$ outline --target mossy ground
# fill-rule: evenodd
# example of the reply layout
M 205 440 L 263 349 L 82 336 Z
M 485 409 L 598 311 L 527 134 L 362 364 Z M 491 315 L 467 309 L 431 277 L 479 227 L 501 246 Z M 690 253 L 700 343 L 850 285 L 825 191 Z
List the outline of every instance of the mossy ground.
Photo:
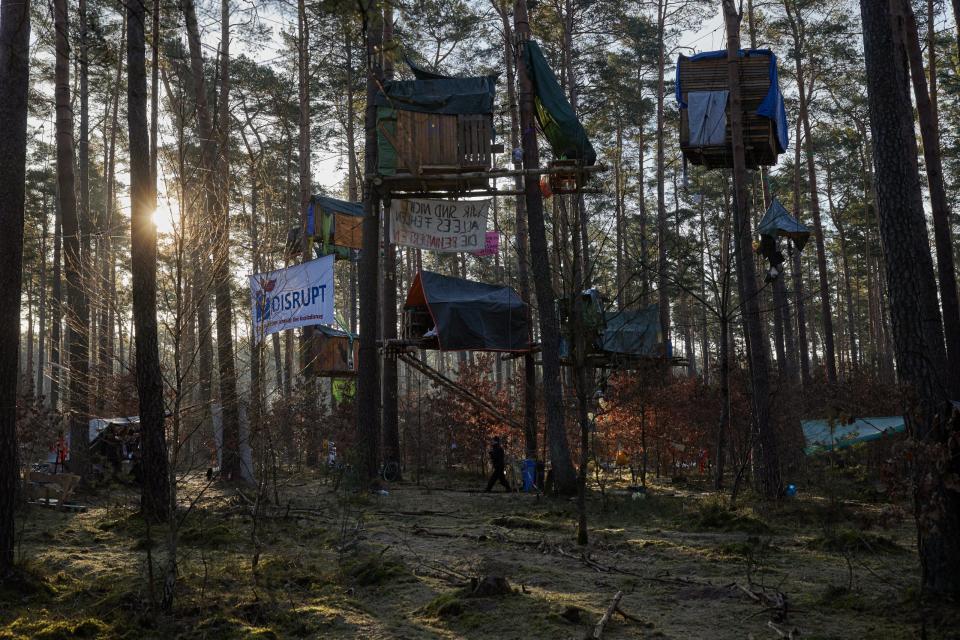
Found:
M 617 590 L 624 590 L 622 608 L 640 621 L 615 616 L 603 638 L 772 638 L 767 613 L 732 584 L 763 583 L 786 594 L 795 610 L 784 627 L 798 627 L 806 638 L 917 638 L 921 618 L 914 594 L 918 580 L 914 530 L 907 519 L 886 530 L 870 524 L 883 505 L 805 495 L 779 505 L 765 505 L 746 496 L 733 511 L 694 480 L 681 487 L 653 485 L 643 501 L 612 492 L 590 498 L 591 545 L 585 551 L 575 546 L 576 512 L 572 501 L 521 494 L 482 494 L 471 491 L 483 481 L 457 477 L 391 485 L 387 496 L 337 493 L 322 478 L 300 474 L 279 487 L 280 505 L 270 505 L 254 527 L 248 500 L 231 489 L 206 486 L 202 478 L 191 478 L 181 492 L 185 507 L 203 492 L 179 527 L 174 610 L 160 612 L 170 539 L 169 527 L 146 524 L 136 512 L 137 495 L 125 487 L 85 497 L 90 507 L 84 514 L 35 509 L 18 513 L 20 578 L 0 589 L 0 640 L 36 638 L 408 638 L 580 638 L 600 616 Z M 504 575 L 514 588 L 513 594 L 471 598 L 466 584 L 484 575 Z M 929 637 L 951 637 L 928 628 Z

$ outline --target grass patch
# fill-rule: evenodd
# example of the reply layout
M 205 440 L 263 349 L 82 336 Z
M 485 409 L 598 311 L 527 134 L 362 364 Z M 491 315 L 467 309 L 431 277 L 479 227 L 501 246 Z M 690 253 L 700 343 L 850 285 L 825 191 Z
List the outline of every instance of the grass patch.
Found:
M 440 594 L 415 612 L 421 615 L 431 618 L 445 619 L 459 617 L 464 611 L 465 605 L 461 597 L 461 591 L 457 591 Z
M 905 549 L 892 539 L 886 536 L 859 531 L 849 528 L 838 528 L 812 539 L 805 544 L 808 549 L 837 553 L 899 554 L 904 553 Z
M 766 522 L 751 514 L 733 510 L 716 501 L 711 501 L 703 504 L 697 512 L 688 516 L 687 522 L 696 531 L 715 531 L 732 532 L 737 531 L 755 535 L 763 535 L 772 533 L 772 529 Z
M 358 558 L 346 564 L 342 570 L 342 576 L 351 584 L 364 587 L 381 585 L 411 575 L 409 570 L 403 562 L 394 559 L 384 558 L 382 554 L 370 554 Z

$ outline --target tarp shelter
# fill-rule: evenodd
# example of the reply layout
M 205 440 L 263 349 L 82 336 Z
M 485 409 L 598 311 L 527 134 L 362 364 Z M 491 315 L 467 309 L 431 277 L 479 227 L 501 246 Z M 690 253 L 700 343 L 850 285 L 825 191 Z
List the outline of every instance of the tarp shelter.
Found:
M 643 357 L 670 357 L 669 348 L 664 349 L 662 333 L 660 325 L 659 308 L 658 304 L 652 304 L 643 309 L 637 310 L 627 309 L 605 313 L 605 326 L 602 338 L 602 348 L 605 352 Z
M 726 49 L 699 53 L 692 56 L 679 55 L 676 70 L 675 94 L 681 110 L 681 132 L 680 141 L 685 157 L 696 165 L 719 166 L 732 166 L 732 145 L 730 140 L 727 114 L 719 111 L 721 104 L 728 110 L 729 80 Z M 783 97 L 779 85 L 776 55 L 768 49 L 741 49 L 740 80 L 744 120 L 744 141 L 748 166 L 776 164 L 777 156 L 785 151 L 789 144 L 789 129 Z
M 789 238 L 798 251 L 802 250 L 810 236 L 810 231 L 789 214 L 779 201 L 774 199 L 758 226 L 760 241 L 758 252 L 768 260 L 770 264 L 766 278 L 768 282 L 777 278 L 783 271 L 782 265 L 785 261 L 783 254 L 777 247 L 777 238 L 781 236 Z
M 811 233 L 807 227 L 796 220 L 782 205 L 775 197 L 760 222 L 757 229 L 759 235 L 774 239 L 778 237 L 786 237 L 790 239 L 798 250 L 802 251 Z
M 873 418 L 858 418 L 848 422 L 825 420 L 809 420 L 800 422 L 806 443 L 805 453 L 809 455 L 820 452 L 849 447 L 856 444 L 881 439 L 906 430 L 904 417 L 875 417 Z
M 537 43 L 529 39 L 525 44 L 524 59 L 534 86 L 536 117 L 539 125 L 550 144 L 555 158 L 582 161 L 584 165 L 591 166 L 596 163 L 596 153 L 584 129 Z
M 509 287 L 476 282 L 422 270 L 417 275 L 406 298 L 405 311 L 427 310 L 432 327 L 421 322 L 417 323 L 417 332 L 426 327 L 418 338 L 435 331 L 439 349 L 445 351 L 458 351 L 463 350 L 521 352 L 529 350 L 527 317 L 529 310 L 516 291 Z

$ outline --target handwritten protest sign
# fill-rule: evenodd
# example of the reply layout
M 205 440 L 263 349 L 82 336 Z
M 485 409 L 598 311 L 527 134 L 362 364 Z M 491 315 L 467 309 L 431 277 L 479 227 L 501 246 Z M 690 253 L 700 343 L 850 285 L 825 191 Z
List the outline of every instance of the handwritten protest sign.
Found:
M 483 250 L 486 243 L 485 234 L 490 200 L 448 201 L 421 199 L 392 200 L 390 211 L 390 240 L 395 244 L 442 252 L 469 252 Z

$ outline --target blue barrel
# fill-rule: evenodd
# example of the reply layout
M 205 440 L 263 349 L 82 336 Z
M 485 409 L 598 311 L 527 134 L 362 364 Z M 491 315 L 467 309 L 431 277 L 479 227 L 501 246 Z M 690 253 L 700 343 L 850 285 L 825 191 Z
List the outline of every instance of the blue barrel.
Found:
M 529 492 L 534 490 L 536 481 L 536 460 L 532 459 L 525 459 L 522 463 L 522 470 L 523 492 Z

